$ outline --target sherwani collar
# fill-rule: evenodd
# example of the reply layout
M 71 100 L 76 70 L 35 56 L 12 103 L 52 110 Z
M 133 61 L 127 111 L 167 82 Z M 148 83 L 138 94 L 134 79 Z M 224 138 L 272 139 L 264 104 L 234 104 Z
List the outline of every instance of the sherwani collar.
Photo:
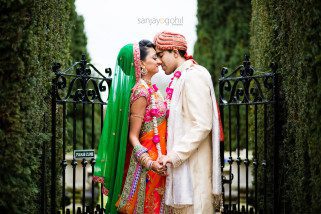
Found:
M 182 63 L 179 67 L 175 69 L 174 73 L 177 71 L 181 71 L 182 72 L 186 70 L 191 67 L 192 64 L 194 64 L 192 60 L 186 60 L 186 61 Z

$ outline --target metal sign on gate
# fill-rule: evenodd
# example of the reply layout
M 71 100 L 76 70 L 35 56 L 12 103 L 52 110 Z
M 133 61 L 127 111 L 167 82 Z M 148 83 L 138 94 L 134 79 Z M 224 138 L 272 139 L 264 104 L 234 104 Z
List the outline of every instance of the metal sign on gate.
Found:
M 94 158 L 95 156 L 95 151 L 93 150 L 74 150 L 74 159 L 87 159 Z

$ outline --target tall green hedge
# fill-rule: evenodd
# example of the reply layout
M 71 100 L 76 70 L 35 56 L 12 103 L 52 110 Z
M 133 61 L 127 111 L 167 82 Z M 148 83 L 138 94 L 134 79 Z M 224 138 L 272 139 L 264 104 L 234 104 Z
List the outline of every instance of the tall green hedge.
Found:
M 248 53 L 249 47 L 249 33 L 251 9 L 251 5 L 249 1 L 243 0 L 238 1 L 228 0 L 198 0 L 197 19 L 198 17 L 197 32 L 197 40 L 194 49 L 194 56 L 197 62 L 207 68 L 212 74 L 215 86 L 216 84 L 217 86 L 220 75 L 220 71 L 224 65 L 224 67 L 229 66 L 232 70 L 239 65 L 243 58 L 244 54 Z
M 17 1 L 9 0 L 0 0 L 0 32 L 0 83 L 1 87 L 0 100 L 0 163 L 0 209 L 2 213 L 40 213 L 40 192 L 39 188 L 41 171 L 41 149 L 43 144 L 50 145 L 50 96 L 49 92 L 52 76 L 51 68 L 53 61 L 58 61 L 65 65 L 69 65 L 71 61 L 70 47 L 71 39 L 71 12 L 74 4 L 73 0 L 64 1 L 52 0 L 38 0 L 34 1 L 28 0 Z
M 73 62 L 78 61 L 81 59 L 82 54 L 85 54 L 88 62 L 90 61 L 90 57 L 88 52 L 87 49 L 87 37 L 85 32 L 84 23 L 84 18 L 82 15 L 78 15 L 75 9 L 75 5 L 72 5 L 71 15 L 72 25 L 71 41 L 70 50 Z
M 259 0 L 252 0 L 251 43 L 251 57 L 256 67 L 266 66 L 271 61 L 277 62 L 279 68 L 278 73 L 280 77 L 280 87 L 279 91 L 280 101 L 278 124 L 280 128 L 279 133 L 280 170 L 279 172 L 281 209 L 283 213 L 321 213 L 321 173 L 321 157 L 320 152 L 321 122 L 321 33 L 321 1 L 316 0 L 302 1 L 295 0 L 291 1 Z

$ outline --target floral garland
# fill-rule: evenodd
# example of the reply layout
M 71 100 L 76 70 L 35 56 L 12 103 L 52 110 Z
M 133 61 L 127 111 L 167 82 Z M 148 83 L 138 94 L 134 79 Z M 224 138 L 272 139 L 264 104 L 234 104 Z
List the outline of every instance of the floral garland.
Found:
M 158 110 L 156 106 L 156 101 L 155 94 L 157 93 L 160 98 L 162 99 L 162 96 L 158 89 L 156 85 L 152 85 L 152 88 L 148 86 L 145 80 L 141 79 L 141 81 L 145 88 L 149 90 L 148 91 L 151 96 L 151 100 L 152 108 L 150 112 L 151 115 L 153 119 L 153 123 L 154 135 L 152 139 L 153 142 L 156 146 L 158 153 L 158 157 L 162 156 L 162 154 L 160 144 L 160 138 L 158 130 L 157 118 L 156 118 Z
M 175 75 L 171 78 L 171 82 L 170 82 L 168 87 L 166 89 L 166 95 L 167 93 L 165 100 L 164 104 L 165 104 L 167 110 L 166 111 L 166 118 L 168 118 L 170 110 L 170 104 L 172 97 L 175 85 L 177 81 L 181 76 L 181 71 L 177 71 L 173 74 Z
M 141 79 L 141 81 L 144 86 L 148 91 L 151 96 L 151 100 L 152 108 L 150 112 L 151 115 L 153 119 L 153 123 L 154 135 L 152 139 L 153 142 L 156 146 L 158 153 L 158 157 L 162 156 L 161 148 L 159 142 L 160 144 L 160 138 L 158 130 L 157 118 L 157 114 L 158 110 L 156 106 L 156 101 L 155 94 L 157 93 L 160 98 L 162 98 L 162 96 L 157 87 L 155 84 L 150 87 L 148 85 L 145 80 Z M 166 116 L 168 119 L 170 108 L 170 101 L 171 101 L 175 85 L 177 81 L 181 76 L 181 71 L 176 71 L 173 76 L 169 85 L 166 89 L 166 98 L 164 102 L 166 109 Z

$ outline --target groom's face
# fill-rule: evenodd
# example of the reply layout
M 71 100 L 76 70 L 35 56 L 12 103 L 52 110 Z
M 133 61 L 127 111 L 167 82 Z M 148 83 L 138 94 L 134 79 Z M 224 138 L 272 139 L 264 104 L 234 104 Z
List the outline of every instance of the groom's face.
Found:
M 161 60 L 162 64 L 161 63 L 162 68 L 164 71 L 166 75 L 171 75 L 169 74 L 173 73 L 177 66 L 176 65 L 176 59 L 174 55 L 174 52 L 172 51 L 164 50 L 166 51 L 162 50 L 156 48 L 156 52 L 159 59 Z

